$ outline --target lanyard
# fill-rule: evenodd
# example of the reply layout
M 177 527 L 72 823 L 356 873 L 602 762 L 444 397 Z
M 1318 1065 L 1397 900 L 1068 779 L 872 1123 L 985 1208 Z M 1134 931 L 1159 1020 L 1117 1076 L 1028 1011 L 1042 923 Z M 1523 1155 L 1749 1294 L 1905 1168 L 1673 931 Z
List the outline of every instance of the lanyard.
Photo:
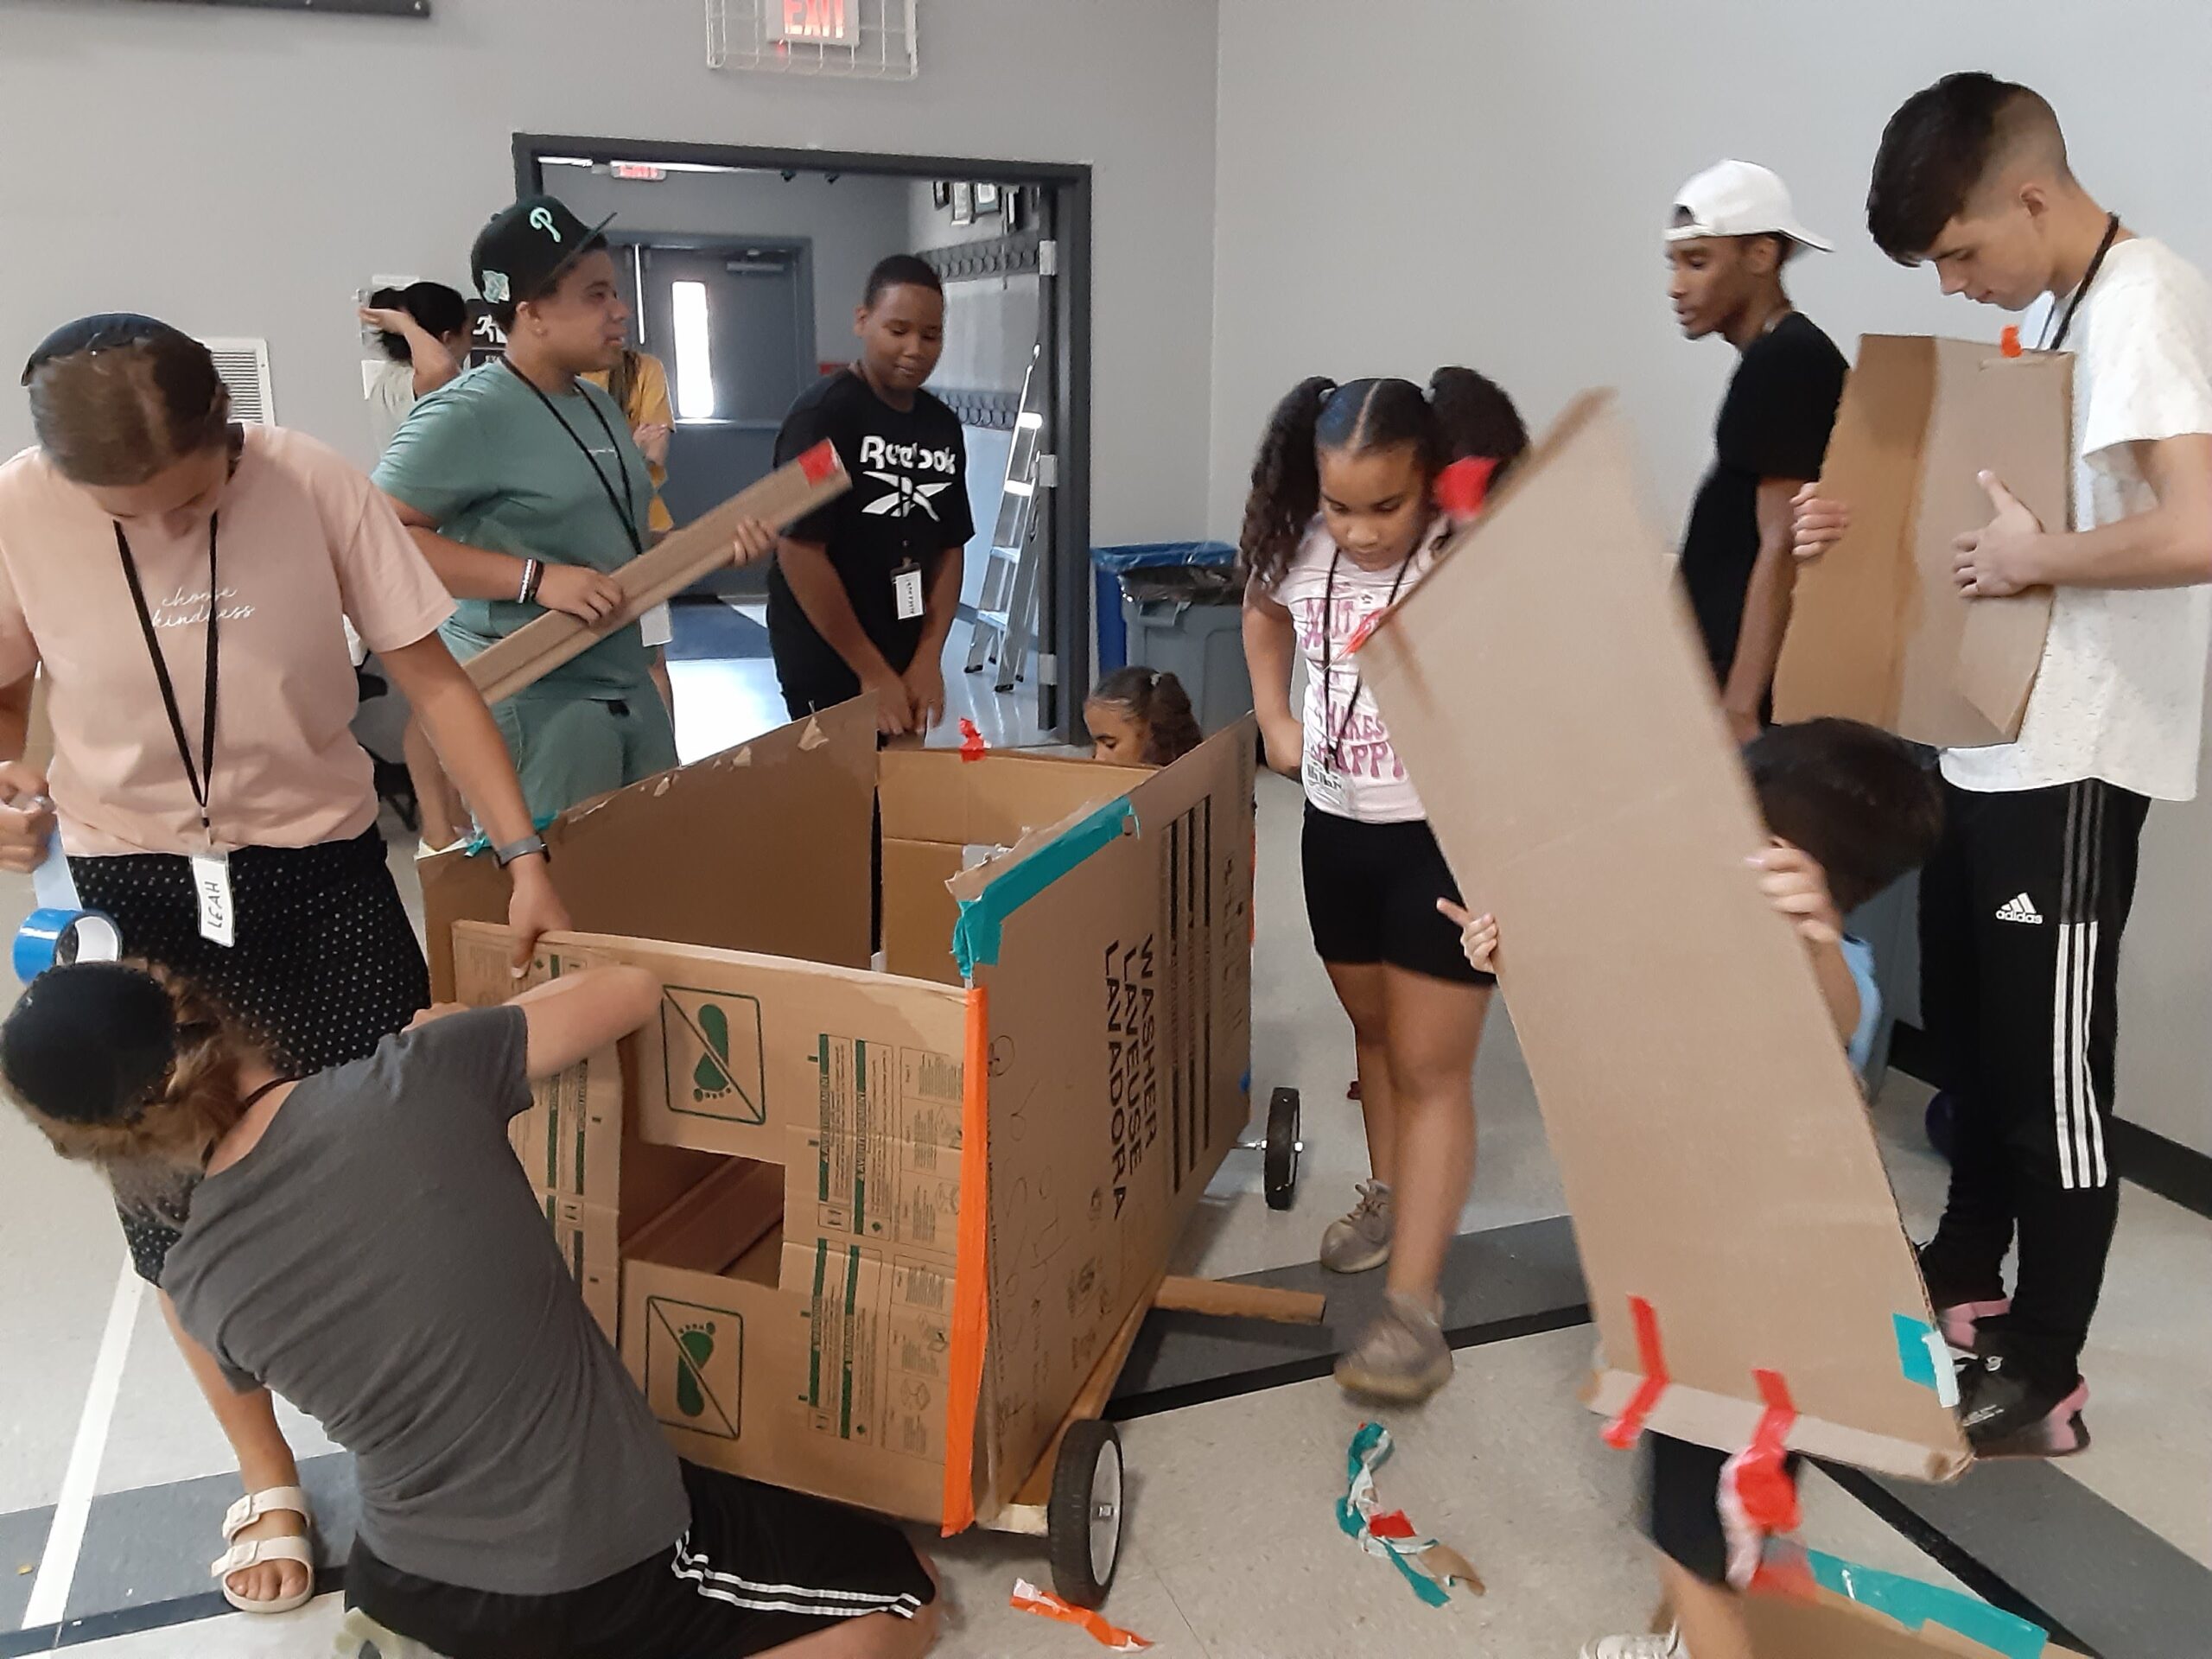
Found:
M 1330 712 L 1332 696 L 1333 594 L 1341 548 L 1333 550 L 1325 586 L 1321 681 L 1325 737 L 1330 735 Z M 1355 716 L 1357 699 L 1363 687 L 1363 669 L 1357 671 L 1342 722 L 1337 724 L 1325 758 L 1332 771 L 1339 770 L 1342 743 Z M 1383 607 L 1386 611 L 1395 601 L 1414 556 L 1411 553 L 1398 567 Z
M 2078 309 L 2113 245 L 2120 225 L 2120 214 L 2109 213 L 2107 226 L 2083 277 L 2074 291 L 2063 314 L 2059 319 L 2055 334 L 2049 337 L 2042 349 L 2055 351 L 2062 349 Z
M 213 836 L 208 807 L 216 734 L 220 601 L 217 574 L 219 514 L 210 514 L 203 733 L 200 763 L 194 765 L 168 668 L 162 653 L 127 537 L 119 522 L 114 526 L 118 553 L 175 741 L 200 817 L 202 830 L 212 847 Z
M 561 413 L 545 392 L 514 365 L 511 359 L 502 358 L 501 361 L 533 393 L 582 454 L 619 519 L 636 556 L 641 556 L 645 548 L 636 525 L 633 484 L 613 431 L 588 393 L 579 391 L 586 407 L 601 428 L 614 454 L 616 468 L 622 479 L 623 497 L 618 501 L 613 486 L 582 438 Z

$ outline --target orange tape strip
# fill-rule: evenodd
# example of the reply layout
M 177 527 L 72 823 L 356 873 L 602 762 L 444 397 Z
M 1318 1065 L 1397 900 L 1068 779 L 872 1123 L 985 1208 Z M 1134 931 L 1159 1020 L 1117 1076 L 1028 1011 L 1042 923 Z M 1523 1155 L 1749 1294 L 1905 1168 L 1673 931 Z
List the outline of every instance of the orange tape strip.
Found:
M 942 1530 L 949 1537 L 975 1523 L 973 1459 L 988 1317 L 988 1084 L 989 1045 L 987 994 L 977 985 L 967 991 L 961 1167 L 953 1313 L 950 1343 Z
M 1018 1580 L 1008 1603 L 1014 1609 L 1071 1624 L 1090 1635 L 1098 1643 L 1113 1652 L 1135 1652 L 1150 1649 L 1152 1643 L 1111 1624 L 1096 1611 L 1075 1607 L 1053 1593 L 1041 1590 L 1026 1580 Z

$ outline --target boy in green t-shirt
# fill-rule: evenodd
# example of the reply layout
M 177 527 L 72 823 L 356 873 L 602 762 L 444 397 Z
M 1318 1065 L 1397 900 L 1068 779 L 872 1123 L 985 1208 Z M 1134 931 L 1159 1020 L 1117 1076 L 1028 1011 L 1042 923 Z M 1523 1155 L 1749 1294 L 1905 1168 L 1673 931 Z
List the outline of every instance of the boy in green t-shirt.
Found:
M 509 340 L 506 358 L 472 369 L 416 404 L 373 474 L 460 606 L 444 634 L 464 659 L 550 609 L 597 623 L 622 603 L 613 573 L 645 550 L 653 484 L 622 410 L 605 391 L 579 377 L 611 367 L 620 353 L 630 317 L 601 226 L 588 226 L 553 197 L 520 200 L 489 221 L 472 250 L 472 273 Z M 494 709 L 534 815 L 542 822 L 577 804 L 674 766 L 677 760 L 671 720 L 650 677 L 651 657 L 637 626 L 621 628 Z M 736 536 L 735 561 L 747 563 L 773 550 L 772 531 L 749 523 Z

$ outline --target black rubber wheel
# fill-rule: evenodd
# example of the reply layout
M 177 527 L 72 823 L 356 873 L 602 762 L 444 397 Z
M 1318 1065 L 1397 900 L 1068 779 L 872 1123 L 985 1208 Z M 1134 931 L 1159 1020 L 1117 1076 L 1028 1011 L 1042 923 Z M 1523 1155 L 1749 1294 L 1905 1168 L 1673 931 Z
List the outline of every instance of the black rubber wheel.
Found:
M 1300 1170 L 1300 1097 L 1298 1090 L 1286 1087 L 1274 1090 L 1271 1095 L 1265 1147 L 1264 1192 L 1268 1208 L 1285 1211 L 1293 1207 Z
M 1063 1599 L 1080 1608 L 1101 1607 L 1115 1580 L 1122 1541 L 1124 1487 L 1122 1451 L 1117 1427 L 1101 1420 L 1082 1420 L 1071 1425 L 1057 1459 L 1047 1514 L 1050 1560 L 1055 1590 Z

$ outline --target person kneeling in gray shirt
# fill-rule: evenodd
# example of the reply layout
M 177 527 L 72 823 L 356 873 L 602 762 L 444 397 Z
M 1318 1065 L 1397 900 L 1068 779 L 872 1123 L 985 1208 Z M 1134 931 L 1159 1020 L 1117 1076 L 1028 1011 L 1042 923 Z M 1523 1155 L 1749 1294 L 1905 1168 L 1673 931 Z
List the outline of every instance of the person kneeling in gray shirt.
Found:
M 793 1659 L 910 1659 L 932 1645 L 938 1618 L 935 1574 L 900 1531 L 821 1501 L 679 1462 L 578 1293 L 506 1138 L 508 1121 L 531 1104 L 531 1086 L 643 1026 L 658 1006 L 658 982 L 634 968 L 600 969 L 540 987 L 499 1007 L 452 1013 L 386 1039 L 367 1058 L 301 1078 L 283 1077 L 192 984 L 123 963 L 57 967 L 35 980 L 0 1030 L 0 1073 L 18 1104 L 64 1156 L 118 1164 L 161 1160 L 204 1173 L 162 1278 L 182 1325 L 214 1355 L 237 1388 L 270 1387 L 315 1417 L 356 1459 L 362 1518 L 346 1575 L 347 1603 L 385 1628 L 451 1659 L 732 1659 L 772 1651 Z M 236 1573 L 241 1551 L 308 1560 L 302 1539 L 239 1544 L 216 1568 Z M 257 1496 L 263 1510 L 305 1500 L 283 1490 Z

